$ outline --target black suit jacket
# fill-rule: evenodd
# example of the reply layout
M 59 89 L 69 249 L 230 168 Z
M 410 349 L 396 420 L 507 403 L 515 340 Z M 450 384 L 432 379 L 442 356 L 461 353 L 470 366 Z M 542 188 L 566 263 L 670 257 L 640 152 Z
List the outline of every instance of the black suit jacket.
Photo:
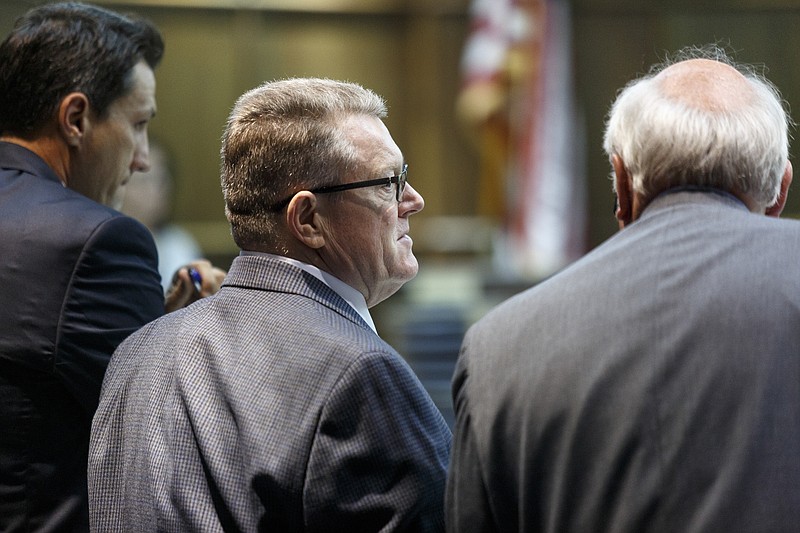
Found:
M 116 346 L 132 332 L 165 312 L 157 267 L 157 255 L 151 235 L 143 225 L 64 187 L 43 160 L 28 150 L 14 144 L 0 143 L 0 319 L 0 531 L 84 531 L 89 527 L 86 499 L 86 464 L 91 418 L 97 405 L 104 371 Z

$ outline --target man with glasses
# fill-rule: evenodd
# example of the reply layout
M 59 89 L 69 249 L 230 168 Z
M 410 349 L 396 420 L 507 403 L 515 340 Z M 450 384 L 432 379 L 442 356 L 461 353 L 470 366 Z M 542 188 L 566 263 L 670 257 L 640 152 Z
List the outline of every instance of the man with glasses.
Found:
M 381 119 L 387 114 L 383 99 L 356 84 L 317 79 L 291 79 L 265 84 L 241 96 L 230 115 L 222 146 L 222 187 L 234 239 L 241 249 L 218 295 L 149 325 L 120 346 L 108 371 L 92 434 L 89 487 L 93 526 L 98 531 L 144 530 L 191 531 L 442 531 L 444 482 L 451 436 L 449 429 L 423 387 L 398 354 L 377 335 L 368 309 L 390 296 L 418 272 L 409 232 L 409 217 L 424 208 L 423 197 L 407 182 L 404 158 Z

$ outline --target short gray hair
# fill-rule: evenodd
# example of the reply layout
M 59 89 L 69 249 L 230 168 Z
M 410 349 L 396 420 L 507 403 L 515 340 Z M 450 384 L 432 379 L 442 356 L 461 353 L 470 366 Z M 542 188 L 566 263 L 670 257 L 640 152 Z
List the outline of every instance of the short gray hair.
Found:
M 793 123 L 777 88 L 752 67 L 734 63 L 724 51 L 715 45 L 684 48 L 670 59 L 652 68 L 649 74 L 628 84 L 619 94 L 610 111 L 606 126 L 604 146 L 607 155 L 617 154 L 623 161 L 632 178 L 634 191 L 649 199 L 668 188 L 684 185 L 706 186 L 749 195 L 762 209 L 772 205 L 777 200 L 789 150 L 789 129 Z M 754 90 L 755 98 L 749 103 L 729 112 L 693 108 L 666 96 L 654 80 L 655 76 L 669 66 L 688 59 L 708 59 L 722 62 L 736 69 L 746 78 Z
M 240 248 L 274 247 L 276 212 L 271 208 L 298 191 L 341 182 L 344 175 L 352 171 L 358 156 L 344 135 L 341 125 L 345 119 L 353 115 L 367 115 L 382 119 L 388 114 L 385 102 L 380 96 L 358 84 L 317 78 L 294 78 L 265 83 L 245 93 L 237 100 L 229 117 L 223 137 L 221 152 L 221 180 L 227 217 L 231 225 L 234 240 Z

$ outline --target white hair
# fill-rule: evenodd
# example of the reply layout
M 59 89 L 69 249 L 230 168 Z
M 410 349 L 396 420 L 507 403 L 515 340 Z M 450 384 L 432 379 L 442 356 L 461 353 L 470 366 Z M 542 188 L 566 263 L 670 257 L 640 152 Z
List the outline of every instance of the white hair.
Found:
M 776 203 L 788 156 L 789 142 L 789 127 L 793 124 L 778 91 L 772 83 L 749 67 L 735 64 L 718 47 L 685 49 L 673 60 L 656 67 L 647 75 L 628 84 L 619 94 L 610 111 L 606 126 L 604 148 L 609 157 L 615 153 L 621 158 L 633 182 L 633 190 L 648 200 L 666 189 L 684 185 L 711 187 L 749 196 L 762 210 Z M 711 59 L 728 64 L 744 75 L 754 92 L 754 97 L 734 109 L 705 109 L 688 105 L 666 95 L 655 78 L 657 74 L 676 62 L 695 58 Z

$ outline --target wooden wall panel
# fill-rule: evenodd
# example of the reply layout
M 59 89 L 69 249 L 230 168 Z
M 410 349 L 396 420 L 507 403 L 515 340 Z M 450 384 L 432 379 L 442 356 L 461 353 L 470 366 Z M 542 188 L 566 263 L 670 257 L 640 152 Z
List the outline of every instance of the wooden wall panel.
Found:
M 602 137 L 606 113 L 618 90 L 631 79 L 647 71 L 650 65 L 663 59 L 666 54 L 685 46 L 716 42 L 734 52 L 736 60 L 766 66 L 767 75 L 779 88 L 793 111 L 795 121 L 800 117 L 800 38 L 795 30 L 800 22 L 800 1 L 749 2 L 706 2 L 662 3 L 653 1 L 629 2 L 622 0 L 578 0 L 575 5 L 575 27 L 576 73 L 578 96 L 586 117 L 589 153 L 587 162 L 590 192 L 590 242 L 595 245 L 617 230 L 611 214 L 612 198 L 608 177 L 610 169 L 602 149 Z M 791 193 L 785 216 L 800 216 L 800 192 Z M 798 146 L 793 146 L 791 154 L 798 154 Z
M 412 183 L 425 195 L 427 205 L 419 220 L 441 216 L 470 216 L 476 213 L 477 157 L 452 109 L 459 85 L 459 60 L 469 20 L 466 0 L 97 0 L 119 10 L 136 10 L 159 24 L 167 41 L 167 55 L 157 73 L 159 112 L 152 126 L 153 136 L 164 139 L 176 153 L 179 176 L 176 218 L 189 227 L 212 253 L 228 254 L 236 251 L 228 235 L 218 181 L 219 140 L 229 108 L 241 93 L 265 80 L 289 76 L 324 76 L 360 82 L 386 97 L 390 107 L 388 126 L 410 162 Z M 793 109 L 800 109 L 800 33 L 800 0 L 672 0 L 573 0 L 575 72 L 578 101 L 587 129 L 587 173 L 589 180 L 589 245 L 596 245 L 615 231 L 607 163 L 601 147 L 604 117 L 617 89 L 668 52 L 685 45 L 716 41 L 731 46 L 741 61 L 763 63 Z M 5 0 L 0 3 L 0 29 L 5 35 L 14 18 L 38 0 Z M 800 193 L 789 197 L 789 215 L 800 213 Z

